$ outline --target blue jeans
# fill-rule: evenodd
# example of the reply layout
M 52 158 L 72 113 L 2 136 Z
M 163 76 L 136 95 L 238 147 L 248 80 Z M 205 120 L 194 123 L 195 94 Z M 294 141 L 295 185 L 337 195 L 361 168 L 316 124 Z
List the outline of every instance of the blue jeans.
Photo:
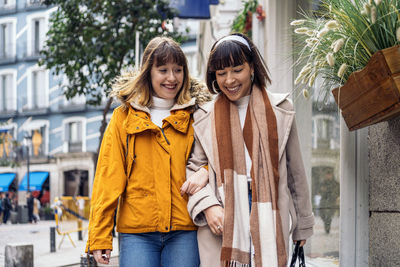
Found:
M 153 232 L 147 233 L 133 234 L 121 233 L 119 263 L 121 267 L 198 267 L 200 263 L 198 250 L 197 237 L 197 231 L 172 231 L 167 233 Z

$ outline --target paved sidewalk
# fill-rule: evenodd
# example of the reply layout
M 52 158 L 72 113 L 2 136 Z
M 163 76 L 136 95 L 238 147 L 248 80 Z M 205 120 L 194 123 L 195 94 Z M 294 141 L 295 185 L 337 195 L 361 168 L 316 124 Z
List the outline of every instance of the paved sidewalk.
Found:
M 65 237 L 60 249 L 58 247 L 62 237 L 56 233 L 56 252 L 52 253 L 50 251 L 50 227 L 55 226 L 55 221 L 41 221 L 36 224 L 12 224 L 8 223 L 7 225 L 1 224 L 0 227 L 0 267 L 4 267 L 5 255 L 5 246 L 10 243 L 29 243 L 34 245 L 34 266 L 39 267 L 77 266 L 79 266 L 81 254 L 84 252 L 87 236 L 86 232 L 83 233 L 83 241 L 78 241 L 78 233 L 71 233 L 71 236 L 76 246 L 75 249 L 67 237 Z M 118 266 L 118 239 L 114 237 L 113 242 L 114 251 L 111 253 L 112 259 L 111 264 L 106 266 Z
M 71 236 L 77 248 L 74 248 L 66 236 L 60 250 L 58 247 L 62 237 L 56 234 L 56 252 L 50 254 L 50 227 L 55 226 L 55 221 L 41 221 L 36 224 L 0 224 L 0 267 L 4 267 L 4 258 L 5 246 L 10 243 L 29 243 L 34 245 L 34 266 L 39 267 L 57 267 L 61 266 L 76 267 L 80 267 L 80 257 L 85 248 L 87 235 L 84 231 L 83 235 L 84 241 L 78 241 L 78 233 L 72 233 Z M 312 257 L 306 257 L 307 266 L 316 267 L 336 267 L 340 264 L 337 259 L 329 257 L 324 254 L 338 249 L 338 240 L 339 234 L 337 217 L 333 222 L 333 228 L 330 235 L 326 235 L 323 231 L 322 221 L 318 217 L 316 220 L 315 232 L 313 238 L 307 242 L 307 245 L 312 247 L 311 251 Z M 113 242 L 114 250 L 111 255 L 111 260 L 109 265 L 98 265 L 101 266 L 107 266 L 118 267 L 118 239 L 114 237 Z M 327 245 L 333 243 L 329 246 Z

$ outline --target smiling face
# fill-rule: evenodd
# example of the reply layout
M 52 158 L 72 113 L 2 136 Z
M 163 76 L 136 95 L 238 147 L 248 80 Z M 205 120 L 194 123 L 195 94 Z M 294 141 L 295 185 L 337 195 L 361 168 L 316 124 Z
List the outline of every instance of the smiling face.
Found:
M 151 82 L 154 95 L 160 98 L 167 99 L 174 99 L 179 92 L 181 90 L 184 78 L 184 71 L 183 67 L 175 63 L 167 63 L 164 65 L 157 66 L 157 64 L 153 64 L 151 71 Z
M 223 69 L 215 71 L 216 79 L 219 88 L 226 96 L 230 101 L 236 101 L 245 96 L 250 94 L 252 81 L 251 80 L 251 75 L 253 71 L 249 64 L 246 61 L 243 65 L 239 65 L 234 67 L 226 67 Z

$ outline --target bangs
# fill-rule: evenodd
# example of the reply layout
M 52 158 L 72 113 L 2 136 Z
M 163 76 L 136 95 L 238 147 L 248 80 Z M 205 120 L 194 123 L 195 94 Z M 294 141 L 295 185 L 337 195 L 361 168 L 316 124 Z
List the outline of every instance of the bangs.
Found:
M 210 61 L 210 65 L 209 63 L 210 68 L 209 70 L 213 72 L 217 70 L 221 70 L 227 67 L 234 67 L 239 65 L 243 65 L 246 62 L 251 63 L 250 58 L 250 54 L 246 55 L 243 48 L 236 42 L 232 41 L 225 41 L 218 45 L 211 56 Z
M 165 42 L 155 49 L 153 56 L 154 61 L 157 67 L 162 65 L 166 65 L 168 63 L 174 63 L 180 66 L 185 66 L 186 64 L 186 59 L 184 54 L 181 50 L 167 42 Z

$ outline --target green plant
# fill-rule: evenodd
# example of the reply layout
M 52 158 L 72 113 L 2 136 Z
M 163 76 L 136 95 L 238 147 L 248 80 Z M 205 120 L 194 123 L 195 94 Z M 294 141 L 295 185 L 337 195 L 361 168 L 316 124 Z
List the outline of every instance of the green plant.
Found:
M 372 55 L 379 50 L 391 47 L 400 43 L 400 0 L 322 0 L 320 9 L 313 14 L 301 13 L 302 19 L 292 21 L 291 25 L 295 27 L 294 32 L 296 33 L 295 44 L 297 59 L 294 65 L 302 67 L 294 83 L 299 87 L 307 88 L 313 86 L 316 78 L 320 76 L 324 80 L 321 91 L 326 97 L 333 88 L 344 84 L 351 73 L 365 67 Z M 309 91 L 305 91 L 306 96 Z
M 256 12 L 258 15 L 257 14 L 257 19 L 261 21 L 265 19 L 265 11 L 263 10 L 261 5 L 259 5 L 257 0 L 242 0 L 243 4 L 243 9 L 238 15 L 235 19 L 232 26 L 232 31 L 234 32 L 238 32 L 246 34 L 250 37 L 251 37 L 252 33 L 251 29 L 252 27 L 252 14 Z
M 44 5 L 57 7 L 50 17 L 50 24 L 44 48 L 41 52 L 42 57 L 39 63 L 57 75 L 65 75 L 68 83 L 62 87 L 67 100 L 79 95 L 86 95 L 86 102 L 91 105 L 102 105 L 104 96 L 109 94 L 114 78 L 120 75 L 121 71 L 139 65 L 139 62 L 135 62 L 135 49 L 136 43 L 135 32 L 140 32 L 140 45 L 143 49 L 152 38 L 161 35 L 170 36 L 179 42 L 185 39 L 182 34 L 173 30 L 172 21 L 177 12 L 169 7 L 169 1 L 165 0 L 152 1 L 148 0 L 123 0 L 119 1 L 101 0 L 43 0 Z M 109 98 L 103 110 L 103 119 L 100 129 L 99 148 L 107 123 L 106 117 L 111 107 L 112 98 Z

